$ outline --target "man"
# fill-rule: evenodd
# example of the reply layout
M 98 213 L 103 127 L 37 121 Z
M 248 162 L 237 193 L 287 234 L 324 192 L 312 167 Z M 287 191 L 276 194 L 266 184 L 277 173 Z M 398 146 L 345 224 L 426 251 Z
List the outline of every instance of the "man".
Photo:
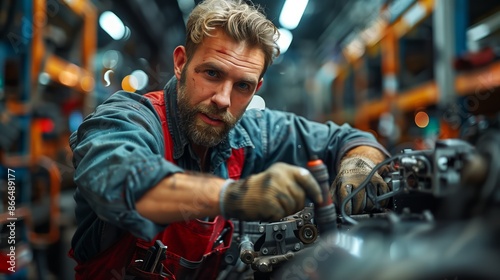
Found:
M 291 114 L 268 110 L 245 110 L 254 95 L 262 85 L 264 72 L 278 54 L 276 27 L 254 7 L 241 1 L 208 0 L 195 7 L 188 20 L 186 45 L 175 48 L 173 55 L 175 75 L 163 90 L 142 95 L 118 91 L 94 111 L 71 137 L 70 142 L 74 155 L 78 228 L 74 236 L 70 255 L 77 260 L 77 279 L 110 279 L 119 275 L 132 275 L 153 279 L 163 276 L 180 279 L 201 277 L 205 279 L 216 277 L 222 255 L 229 245 L 233 228 L 230 218 L 251 221 L 274 221 L 303 209 L 306 197 L 315 203 L 322 203 L 321 191 L 316 181 L 304 167 L 312 155 L 317 155 L 328 165 L 330 178 L 336 178 L 332 192 L 336 201 L 348 195 L 347 185 L 358 186 L 375 164 L 383 160 L 387 154 L 371 135 L 354 129 L 347 125 L 339 126 L 333 123 L 319 124 Z M 352 213 L 370 210 L 362 191 L 352 202 Z M 376 175 L 372 181 L 380 193 L 387 191 L 387 185 Z M 161 257 L 160 262 L 150 263 L 151 255 Z

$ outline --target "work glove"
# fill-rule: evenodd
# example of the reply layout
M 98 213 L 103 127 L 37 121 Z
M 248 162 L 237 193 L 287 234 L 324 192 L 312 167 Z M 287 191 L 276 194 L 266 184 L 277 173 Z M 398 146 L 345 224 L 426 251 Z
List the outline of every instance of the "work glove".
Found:
M 330 192 L 333 201 L 337 206 L 339 210 L 343 201 L 351 192 L 355 191 L 366 178 L 372 170 L 375 165 L 370 159 L 360 156 L 353 156 L 344 159 L 341 163 L 338 174 L 330 188 Z M 378 172 L 381 172 L 387 168 L 382 168 L 373 175 L 366 188 L 357 193 L 345 206 L 346 213 L 347 215 L 358 214 L 374 210 L 377 207 L 369 197 L 372 196 L 379 196 L 390 191 L 389 187 Z M 387 198 L 386 200 L 379 202 L 379 206 L 384 208 L 388 203 Z M 366 191 L 369 193 L 368 198 Z
M 251 176 L 245 179 L 236 181 L 227 181 L 223 187 L 220 194 L 220 207 L 223 216 L 227 218 L 235 218 L 243 220 L 256 221 L 275 221 L 304 209 L 306 196 L 316 203 L 322 203 L 322 197 L 320 187 L 315 179 L 307 169 L 283 163 L 275 163 L 265 171 Z

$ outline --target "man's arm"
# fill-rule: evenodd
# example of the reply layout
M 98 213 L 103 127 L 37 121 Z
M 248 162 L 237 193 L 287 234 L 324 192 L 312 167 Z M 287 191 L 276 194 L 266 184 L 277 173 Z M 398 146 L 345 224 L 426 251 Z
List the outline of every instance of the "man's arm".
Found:
M 219 194 L 223 185 L 226 180 L 216 177 L 207 175 L 197 174 L 176 173 L 162 180 L 155 186 L 143 195 L 136 203 L 136 209 L 140 215 L 158 224 L 166 224 L 178 221 L 187 221 L 192 219 L 208 217 L 214 217 L 220 214 L 219 201 Z
M 366 154 L 369 158 L 373 157 L 373 160 L 378 162 L 390 155 L 371 133 L 352 128 L 349 124 L 338 125 L 330 121 L 323 123 L 314 122 L 293 114 L 265 109 L 264 111 L 250 110 L 246 112 L 240 123 L 245 130 L 251 137 L 255 148 L 252 159 L 246 162 L 244 173 L 248 170 L 260 170 L 267 167 L 274 162 L 279 161 L 285 162 L 299 166 L 306 166 L 312 156 L 317 156 L 323 160 L 328 167 L 330 183 L 334 180 L 338 173 L 341 160 L 348 156 L 359 154 Z
M 322 203 L 321 189 L 314 178 L 307 169 L 282 163 L 276 163 L 266 170 L 242 180 L 235 181 L 222 179 L 206 175 L 198 175 L 178 173 L 163 180 L 144 195 L 136 204 L 137 211 L 143 216 L 159 224 L 163 224 L 181 220 L 187 221 L 196 218 L 212 217 L 221 214 L 227 218 L 235 218 L 243 220 L 263 221 L 277 220 L 297 212 L 304 208 L 306 197 L 317 203 Z

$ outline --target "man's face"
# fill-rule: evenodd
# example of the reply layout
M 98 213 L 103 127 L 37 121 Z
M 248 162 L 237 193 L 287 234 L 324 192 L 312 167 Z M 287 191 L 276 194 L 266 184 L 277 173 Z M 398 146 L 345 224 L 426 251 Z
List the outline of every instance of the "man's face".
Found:
M 195 144 L 208 147 L 214 146 L 221 142 L 241 117 L 256 91 L 260 88 L 262 81 L 260 77 L 264 67 L 264 54 L 261 49 L 248 47 L 245 43 L 232 41 L 224 32 L 217 30 L 212 37 L 205 38 L 188 63 L 184 47 L 178 47 L 174 52 L 174 60 L 176 75 L 179 81 L 178 94 L 178 103 L 181 125 L 190 140 Z

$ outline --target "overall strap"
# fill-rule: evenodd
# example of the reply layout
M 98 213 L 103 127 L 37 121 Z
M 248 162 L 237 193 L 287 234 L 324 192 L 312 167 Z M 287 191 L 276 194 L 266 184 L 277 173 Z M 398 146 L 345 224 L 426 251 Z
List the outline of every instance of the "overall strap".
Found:
M 161 90 L 159 91 L 150 92 L 144 95 L 144 97 L 148 98 L 150 102 L 151 102 L 160 118 L 161 124 L 163 131 L 164 139 L 165 159 L 173 163 L 173 141 L 168 127 L 168 123 L 166 115 L 166 108 L 164 96 L 164 92 Z

